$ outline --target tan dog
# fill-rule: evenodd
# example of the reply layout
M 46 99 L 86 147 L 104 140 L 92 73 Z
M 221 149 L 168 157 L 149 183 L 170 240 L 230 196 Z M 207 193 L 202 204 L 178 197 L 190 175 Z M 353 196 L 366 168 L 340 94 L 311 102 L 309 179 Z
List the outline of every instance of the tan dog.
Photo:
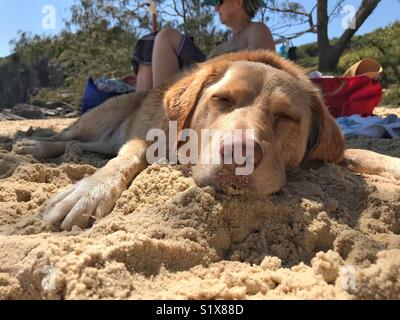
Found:
M 132 94 L 118 97 L 83 115 L 74 125 L 48 140 L 21 142 L 15 146 L 14 152 L 32 154 L 37 158 L 53 157 L 64 153 L 67 146 L 100 153 L 118 155 L 97 172 L 54 196 L 46 205 L 44 219 L 48 222 L 67 230 L 76 225 L 83 228 L 88 226 L 92 217 L 99 218 L 109 214 L 120 196 L 138 174 L 148 166 L 146 151 L 149 146 L 145 136 L 150 129 L 157 128 L 167 131 L 169 119 L 177 121 L 178 132 L 190 127 L 198 132 L 206 128 L 223 130 L 254 129 L 252 139 L 254 172 L 247 176 L 236 176 L 232 170 L 236 165 L 216 164 L 212 165 L 198 164 L 193 167 L 193 176 L 198 185 L 212 185 L 221 189 L 232 186 L 267 195 L 278 191 L 285 185 L 286 169 L 318 161 L 341 162 L 344 157 L 344 140 L 339 128 L 324 106 L 319 91 L 308 79 L 300 68 L 272 53 L 264 51 L 227 54 L 206 62 L 162 88 L 144 93 Z M 388 172 L 400 179 L 400 160 L 375 154 L 369 151 L 351 150 L 347 158 L 351 159 L 351 167 L 359 171 L 378 174 Z M 234 140 L 219 140 L 222 155 L 228 149 L 241 149 L 247 142 Z

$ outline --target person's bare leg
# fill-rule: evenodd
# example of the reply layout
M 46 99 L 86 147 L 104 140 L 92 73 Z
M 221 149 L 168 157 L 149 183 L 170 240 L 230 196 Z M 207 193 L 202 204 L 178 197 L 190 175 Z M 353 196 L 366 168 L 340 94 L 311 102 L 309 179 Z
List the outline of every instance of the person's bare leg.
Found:
M 182 35 L 178 31 L 171 28 L 166 28 L 159 32 L 156 37 L 154 45 L 152 62 L 153 72 L 153 87 L 156 88 L 163 84 L 167 80 L 177 73 L 179 70 L 179 64 L 177 55 L 182 39 Z
M 150 65 L 146 65 L 140 64 L 136 78 L 136 90 L 137 92 L 141 92 L 149 90 L 153 88 L 153 77 L 152 66 Z

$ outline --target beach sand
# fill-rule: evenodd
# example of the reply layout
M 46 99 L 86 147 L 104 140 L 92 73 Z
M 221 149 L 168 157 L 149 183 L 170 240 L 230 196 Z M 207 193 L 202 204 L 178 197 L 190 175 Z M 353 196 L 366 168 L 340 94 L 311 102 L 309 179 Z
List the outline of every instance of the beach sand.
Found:
M 75 228 L 70 232 L 59 232 L 44 224 L 40 218 L 40 209 L 43 203 L 58 191 L 90 174 L 107 162 L 107 157 L 94 154 L 75 155 L 71 152 L 59 158 L 39 162 L 28 156 L 17 156 L 10 151 L 15 139 L 52 134 L 71 124 L 71 119 L 0 122 L 0 299 L 400 299 L 400 183 L 390 177 L 354 174 L 343 167 L 327 164 L 316 170 L 294 170 L 288 173 L 288 182 L 280 193 L 264 198 L 253 198 L 249 196 L 216 194 L 211 188 L 199 188 L 192 180 L 189 167 L 153 165 L 140 174 L 120 199 L 110 215 L 95 222 L 91 229 L 83 230 Z M 400 158 L 400 140 L 356 138 L 347 141 L 348 147 L 368 149 Z M 378 108 L 377 114 L 396 113 L 400 116 L 400 109 Z

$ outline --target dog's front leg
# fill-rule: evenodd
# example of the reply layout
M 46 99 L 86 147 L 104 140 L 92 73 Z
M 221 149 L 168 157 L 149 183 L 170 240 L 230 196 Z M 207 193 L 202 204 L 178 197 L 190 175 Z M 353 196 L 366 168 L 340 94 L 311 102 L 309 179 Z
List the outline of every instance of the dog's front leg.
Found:
M 93 175 L 85 178 L 74 185 L 59 193 L 52 197 L 44 207 L 44 212 L 43 219 L 51 225 L 56 225 L 61 224 L 61 228 L 65 230 L 69 230 L 75 225 L 81 228 L 87 227 L 91 218 L 100 218 L 110 213 L 119 197 L 137 175 L 147 166 L 146 155 L 146 142 L 138 139 L 129 141 L 121 148 L 117 157 L 109 161 L 106 166 L 100 169 Z
M 345 152 L 344 160 L 343 162 L 350 170 L 358 173 L 362 173 L 374 175 L 379 175 L 388 177 L 393 178 L 400 181 L 400 159 L 398 158 L 387 156 L 370 151 L 366 150 L 356 149 L 347 149 Z

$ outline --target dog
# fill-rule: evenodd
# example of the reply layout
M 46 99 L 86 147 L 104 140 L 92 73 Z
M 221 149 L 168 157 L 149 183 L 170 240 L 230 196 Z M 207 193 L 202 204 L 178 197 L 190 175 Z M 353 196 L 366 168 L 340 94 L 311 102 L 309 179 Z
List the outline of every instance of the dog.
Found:
M 216 129 L 226 131 L 251 129 L 253 133 L 250 137 L 225 139 L 205 143 L 217 145 L 221 155 L 244 149 L 247 145 L 252 145 L 252 173 L 248 175 L 235 175 L 238 163 L 225 163 L 209 164 L 203 161 L 193 165 L 193 178 L 199 186 L 211 185 L 220 190 L 230 186 L 266 195 L 278 192 L 285 185 L 287 168 L 315 166 L 318 162 L 347 163 L 348 167 L 358 172 L 378 174 L 386 172 L 400 180 L 400 159 L 383 156 L 364 150 L 345 150 L 344 139 L 340 129 L 326 108 L 319 90 L 307 77 L 301 68 L 271 52 L 260 50 L 226 54 L 198 65 L 191 70 L 183 73 L 160 88 L 141 93 L 135 93 L 116 97 L 85 114 L 74 124 L 60 133 L 47 139 L 23 141 L 15 145 L 14 151 L 19 154 L 31 154 L 38 159 L 59 156 L 71 147 L 85 151 L 101 153 L 115 156 L 108 163 L 94 174 L 85 178 L 55 195 L 45 204 L 43 219 L 48 223 L 69 231 L 74 225 L 84 229 L 92 222 L 110 213 L 121 194 L 132 182 L 135 177 L 149 165 L 146 156 L 150 144 L 146 137 L 149 130 L 156 128 L 168 133 L 170 120 L 175 122 L 178 135 L 169 151 L 183 148 L 179 135 L 189 128 L 200 135 L 203 129 Z M 208 158 L 208 154 L 201 154 L 201 158 Z

